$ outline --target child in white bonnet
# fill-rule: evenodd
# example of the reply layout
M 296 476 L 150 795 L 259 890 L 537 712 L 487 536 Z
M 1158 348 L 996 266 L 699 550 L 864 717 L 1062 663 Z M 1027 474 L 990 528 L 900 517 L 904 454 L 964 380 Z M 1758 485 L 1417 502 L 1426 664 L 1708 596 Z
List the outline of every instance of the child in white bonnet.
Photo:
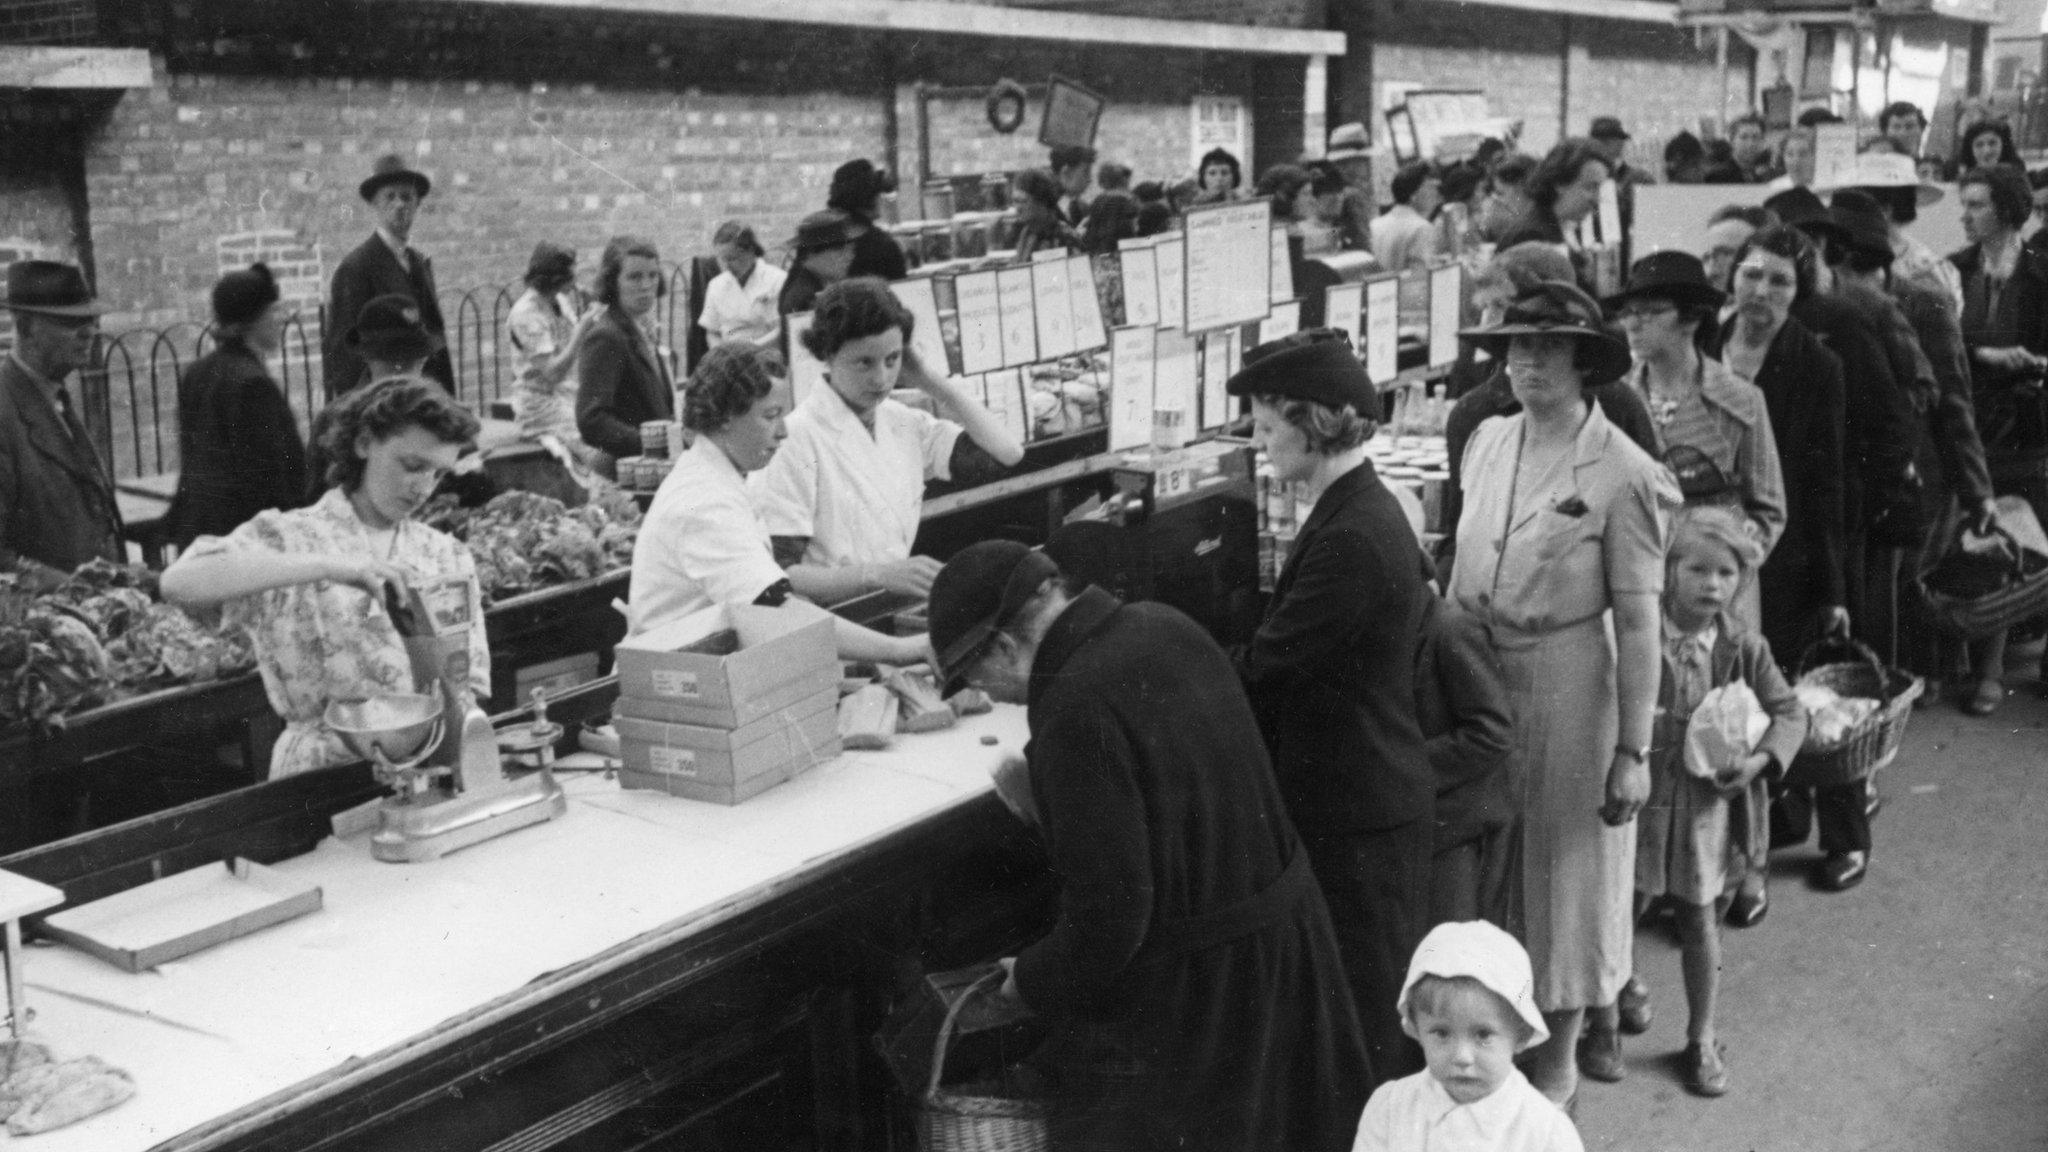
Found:
M 1533 974 L 1527 953 L 1517 940 L 1490 922 L 1476 921 L 1439 924 L 1426 936 L 1413 957 L 1398 1002 L 1405 1030 L 1423 1046 L 1427 1070 L 1380 1086 L 1363 1111 L 1353 1152 L 1583 1152 L 1583 1145 L 1569 1117 L 1529 1083 L 1513 1062 L 1516 1053 L 1547 1040 L 1548 1032 L 1533 997 Z

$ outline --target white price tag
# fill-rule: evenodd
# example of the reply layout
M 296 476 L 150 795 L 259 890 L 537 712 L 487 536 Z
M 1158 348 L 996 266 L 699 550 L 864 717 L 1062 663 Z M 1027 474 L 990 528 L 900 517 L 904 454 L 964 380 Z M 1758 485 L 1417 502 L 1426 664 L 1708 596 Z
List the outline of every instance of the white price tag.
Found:
M 697 673 L 671 669 L 657 669 L 650 674 L 655 695 L 665 697 L 698 698 L 701 694 Z

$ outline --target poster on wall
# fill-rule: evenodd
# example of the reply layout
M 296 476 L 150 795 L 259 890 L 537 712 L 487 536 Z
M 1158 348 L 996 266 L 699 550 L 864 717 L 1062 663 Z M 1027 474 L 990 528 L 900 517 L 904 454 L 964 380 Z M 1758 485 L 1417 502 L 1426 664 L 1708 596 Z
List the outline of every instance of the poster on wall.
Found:
M 1234 96 L 1199 95 L 1192 100 L 1189 171 L 1198 171 L 1201 157 L 1213 149 L 1220 148 L 1227 151 L 1238 160 L 1241 168 L 1249 169 L 1251 154 L 1251 128 L 1248 107 L 1242 98 Z

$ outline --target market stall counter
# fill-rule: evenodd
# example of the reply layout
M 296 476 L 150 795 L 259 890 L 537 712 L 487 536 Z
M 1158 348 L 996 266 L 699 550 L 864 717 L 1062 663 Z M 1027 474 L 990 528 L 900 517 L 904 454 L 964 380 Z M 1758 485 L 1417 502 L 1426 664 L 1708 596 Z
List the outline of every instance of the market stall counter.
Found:
M 869 1038 L 896 991 L 919 972 L 985 958 L 1028 938 L 1049 905 L 1046 872 L 1033 841 L 993 796 L 989 770 L 1025 742 L 1023 709 L 1006 706 L 938 733 L 899 737 L 887 751 L 841 754 L 734 808 L 625 789 L 603 774 L 564 774 L 568 815 L 420 865 L 378 863 L 362 837 L 313 839 L 329 815 L 375 794 L 361 766 L 284 779 L 0 860 L 0 867 L 65 888 L 74 903 L 233 854 L 266 861 L 285 878 L 321 887 L 323 909 L 137 975 L 63 945 L 32 946 L 24 966 L 36 1037 L 65 1057 L 92 1054 L 133 1075 L 136 1097 L 111 1111 L 36 1139 L 38 1150 L 484 1148 L 656 1146 L 889 1147 L 904 1136 Z M 610 706 L 607 680 L 571 694 L 549 713 L 569 726 Z

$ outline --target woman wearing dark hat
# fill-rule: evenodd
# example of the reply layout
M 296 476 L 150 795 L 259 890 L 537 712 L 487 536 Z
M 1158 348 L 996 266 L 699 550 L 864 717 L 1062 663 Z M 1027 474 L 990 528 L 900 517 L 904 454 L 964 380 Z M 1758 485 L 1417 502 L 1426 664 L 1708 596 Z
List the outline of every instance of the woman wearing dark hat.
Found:
M 765 254 L 752 229 L 737 221 L 728 221 L 720 225 L 713 237 L 714 250 L 722 270 L 706 287 L 703 310 L 698 321 L 711 348 L 733 343 L 764 349 L 777 347 L 782 333 L 778 304 L 787 274 L 762 259 Z
M 842 165 L 834 172 L 826 206 L 845 213 L 857 225 L 864 229 L 854 240 L 853 259 L 846 277 L 872 276 L 889 282 L 902 279 L 909 273 L 903 249 L 891 235 L 876 224 L 882 195 L 895 189 L 895 179 L 865 158 L 857 158 Z
M 275 281 L 265 264 L 222 276 L 211 293 L 218 346 L 191 366 L 179 383 L 180 476 L 167 516 L 170 540 L 182 549 L 199 535 L 224 535 L 263 510 L 292 510 L 308 500 L 307 455 L 291 406 L 267 371 L 266 359 L 279 350 L 286 313 Z
M 828 287 L 848 278 L 855 254 L 855 244 L 865 227 L 848 214 L 836 209 L 827 209 L 804 217 L 789 244 L 794 256 L 778 298 L 778 311 L 783 316 L 812 310 L 817 298 Z
M 1377 392 L 1342 333 L 1323 328 L 1254 348 L 1227 386 L 1231 395 L 1251 397 L 1254 436 L 1280 481 L 1299 486 L 1313 503 L 1279 575 L 1263 623 L 1236 660 L 1262 727 L 1289 813 L 1301 833 L 1326 898 L 1377 1077 L 1393 1079 L 1421 1068 L 1395 1009 L 1407 960 L 1427 927 L 1435 781 L 1415 712 L 1414 667 L 1429 589 L 1427 569 L 1402 510 L 1367 459 L 1364 446 L 1380 410 Z
M 1768 554 L 1784 529 L 1786 498 L 1776 442 L 1762 393 L 1700 350 L 1701 329 L 1711 332 L 1724 295 L 1708 283 L 1701 260 L 1688 253 L 1667 250 L 1644 257 L 1633 266 L 1623 291 L 1603 302 L 1625 336 L 1636 364 L 1624 379 L 1645 403 L 1657 433 L 1657 454 L 1676 475 L 1688 504 L 1722 504 L 1739 509 L 1761 556 Z M 1757 591 L 1752 584 L 1738 594 L 1730 612 L 1750 629 L 1760 627 Z
M 1027 168 L 1013 178 L 1013 201 L 1018 211 L 1019 227 L 1015 250 L 1018 260 L 1029 260 L 1037 251 L 1060 247 L 1072 252 L 1081 249 L 1081 238 L 1063 219 L 1060 209 L 1061 186 L 1048 171 Z
M 1683 498 L 1666 469 L 1612 426 L 1587 393 L 1588 386 L 1620 377 L 1631 365 L 1627 345 L 1603 324 L 1598 304 L 1573 285 L 1546 281 L 1517 299 L 1500 324 L 1466 332 L 1503 360 L 1522 413 L 1483 422 L 1465 451 L 1464 502 L 1449 598 L 1485 622 L 1517 715 L 1510 780 L 1523 823 L 1520 867 L 1510 883 L 1536 972 L 1536 997 L 1552 1036 L 1534 1051 L 1530 1080 L 1554 1101 L 1567 1105 L 1577 1093 L 1575 1053 L 1585 1009 L 1613 1003 L 1631 970 L 1634 818 L 1650 793 L 1648 758 L 1659 666 L 1659 619 L 1668 518 Z
M 606 478 L 614 478 L 616 459 L 641 453 L 640 428 L 643 422 L 674 418 L 674 389 L 669 364 L 658 343 L 653 324 L 653 306 L 665 288 L 659 253 L 651 241 L 631 236 L 615 236 L 603 250 L 597 283 L 597 299 L 606 310 L 586 335 L 578 359 L 577 427 L 585 443 L 600 452 L 595 465 Z
M 578 316 L 573 289 L 575 256 L 573 251 L 544 240 L 535 246 L 525 278 L 526 290 L 514 303 L 507 317 L 507 333 L 520 364 L 516 377 L 513 403 L 522 436 L 533 439 L 552 434 L 572 448 L 583 446 L 576 429 L 575 406 L 579 386 L 574 371 L 584 338 L 603 310 L 593 306 Z

